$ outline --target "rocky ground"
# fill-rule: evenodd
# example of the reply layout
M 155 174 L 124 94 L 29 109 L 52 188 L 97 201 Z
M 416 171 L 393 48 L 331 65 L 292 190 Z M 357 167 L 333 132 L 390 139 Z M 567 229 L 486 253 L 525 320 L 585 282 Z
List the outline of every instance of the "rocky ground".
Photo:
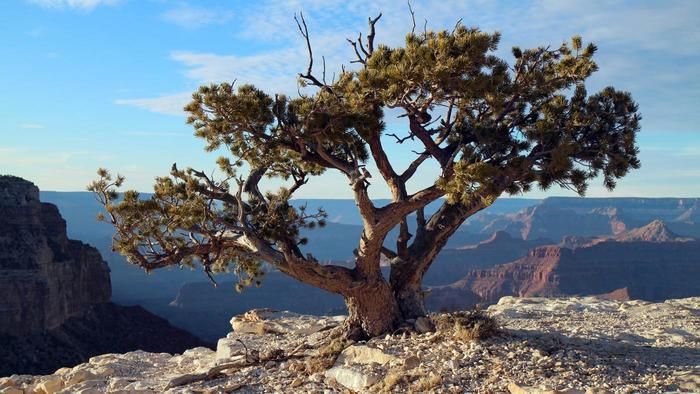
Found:
M 139 352 L 101 355 L 73 368 L 63 368 L 48 376 L 12 376 L 0 380 L 0 393 L 113 393 L 327 392 L 552 393 L 625 393 L 700 392 L 700 297 L 654 303 L 635 301 L 621 302 L 587 298 L 550 299 L 505 297 L 486 311 L 501 324 L 500 334 L 481 341 L 466 339 L 459 331 L 444 328 L 428 333 L 431 323 L 421 319 L 410 329 L 348 346 L 338 340 L 328 343 L 343 317 L 322 318 L 262 310 L 253 311 L 232 319 L 233 332 L 218 342 L 217 352 L 204 348 L 191 349 L 181 355 Z

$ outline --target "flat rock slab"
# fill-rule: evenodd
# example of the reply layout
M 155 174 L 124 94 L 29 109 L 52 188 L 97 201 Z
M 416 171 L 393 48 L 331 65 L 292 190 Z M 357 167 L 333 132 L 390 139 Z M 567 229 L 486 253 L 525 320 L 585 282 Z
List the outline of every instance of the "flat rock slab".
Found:
M 279 311 L 271 309 L 256 309 L 234 317 L 230 322 L 234 332 L 256 334 L 260 335 L 270 333 L 300 335 L 308 335 L 319 331 L 329 327 L 334 327 L 344 321 L 345 316 L 322 317 L 303 315 L 287 311 Z
M 380 381 L 380 377 L 372 373 L 365 372 L 361 369 L 347 366 L 335 366 L 324 373 L 327 378 L 333 379 L 338 383 L 352 390 L 360 392 Z
M 348 346 L 338 357 L 336 361 L 336 365 L 351 364 L 369 364 L 376 363 L 382 365 L 398 360 L 397 357 L 386 353 L 379 349 L 370 347 L 365 345 Z

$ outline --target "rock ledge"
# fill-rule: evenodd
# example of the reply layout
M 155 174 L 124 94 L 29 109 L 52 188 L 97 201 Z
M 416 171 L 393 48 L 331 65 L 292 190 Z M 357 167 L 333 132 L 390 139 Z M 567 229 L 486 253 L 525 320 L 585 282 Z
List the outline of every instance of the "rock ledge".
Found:
M 233 326 L 239 328 L 220 341 L 217 352 L 203 348 L 191 349 L 180 355 L 139 352 L 101 355 L 73 368 L 63 368 L 48 376 L 16 376 L 0 379 L 0 392 L 17 393 L 90 393 L 95 392 L 142 393 L 213 393 L 235 389 L 242 393 L 255 392 L 416 392 L 456 393 L 477 392 L 544 393 L 625 393 L 700 392 L 700 297 L 666 301 L 662 303 L 608 301 L 590 297 L 557 299 L 505 297 L 486 311 L 499 320 L 503 327 L 501 335 L 479 342 L 462 342 L 441 331 L 426 334 L 404 333 L 355 344 L 345 349 L 328 370 L 309 374 L 302 372 L 303 359 L 268 361 L 215 376 L 208 380 L 166 389 L 169 382 L 178 377 L 205 372 L 215 366 L 245 355 L 270 353 L 276 349 L 300 349 L 300 355 L 313 356 L 319 352 L 318 347 L 341 321 L 342 317 L 314 317 L 267 310 L 252 311 L 232 319 Z

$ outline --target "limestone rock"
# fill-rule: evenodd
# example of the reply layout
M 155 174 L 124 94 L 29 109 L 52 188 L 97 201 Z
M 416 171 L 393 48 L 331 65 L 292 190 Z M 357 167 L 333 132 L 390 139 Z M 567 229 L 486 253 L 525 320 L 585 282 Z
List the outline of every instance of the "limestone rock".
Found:
M 68 374 L 64 379 L 65 381 L 65 387 L 70 387 L 88 380 L 93 380 L 99 377 L 89 370 L 80 368 L 82 369 L 77 369 Z
M 511 394 L 585 394 L 585 392 L 580 390 L 572 389 L 557 390 L 553 389 L 542 389 L 525 386 L 522 386 L 514 382 L 508 384 L 508 389 Z
M 313 334 L 329 326 L 334 326 L 344 319 L 344 317 L 338 316 L 325 319 L 316 317 L 302 315 L 287 311 L 279 311 L 265 308 L 252 310 L 244 314 L 233 317 L 231 323 L 234 332 L 241 333 L 248 333 L 261 335 L 267 333 L 305 335 Z
M 674 377 L 680 389 L 691 391 L 689 392 L 700 392 L 700 369 L 695 370 L 678 372 L 674 373 Z
M 397 359 L 397 357 L 386 353 L 379 349 L 370 347 L 365 345 L 353 345 L 355 346 L 350 346 L 343 350 L 336 360 L 336 365 L 349 364 L 369 364 L 376 363 L 382 365 L 387 364 Z
M 6 387 L 1 389 L 0 390 L 0 394 L 24 394 L 24 391 L 21 389 L 14 387 Z
M 420 365 L 420 359 L 416 356 L 408 356 L 404 361 L 403 366 L 405 370 L 408 370 L 416 368 Z
M 380 380 L 379 376 L 369 373 L 364 372 L 363 370 L 358 368 L 345 366 L 336 366 L 326 371 L 325 376 L 333 379 L 340 384 L 352 390 L 361 392 L 366 388 L 375 384 Z
M 63 389 L 64 383 L 62 377 L 58 376 L 52 376 L 40 383 L 36 386 L 36 390 L 44 394 L 53 394 Z
M 14 376 L 10 376 L 8 377 L 0 378 L 0 389 L 4 389 L 3 388 L 16 386 L 19 382 Z
M 414 324 L 416 331 L 420 333 L 425 333 L 434 332 L 435 330 L 435 326 L 429 318 L 425 317 L 420 317 L 418 318 L 417 318 Z
M 226 337 L 227 338 L 222 338 L 217 342 L 216 357 L 216 362 L 219 363 L 227 362 L 236 356 L 238 356 L 245 351 L 244 344 L 234 338 Z

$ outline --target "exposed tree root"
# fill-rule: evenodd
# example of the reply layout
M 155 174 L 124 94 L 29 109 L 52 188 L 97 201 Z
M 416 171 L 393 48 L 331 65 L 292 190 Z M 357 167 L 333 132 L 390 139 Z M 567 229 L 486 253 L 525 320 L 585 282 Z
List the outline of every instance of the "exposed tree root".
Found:
M 165 389 L 168 389 L 198 382 L 211 380 L 215 378 L 224 371 L 236 370 L 255 365 L 263 364 L 269 361 L 283 361 L 294 358 L 302 358 L 307 357 L 303 354 L 297 355 L 296 353 L 306 345 L 302 343 L 286 355 L 282 349 L 274 349 L 261 355 L 256 352 L 249 352 L 244 343 L 245 353 L 239 356 L 244 356 L 243 360 L 219 365 L 212 367 L 206 372 L 198 374 L 188 374 L 177 377 L 170 380 Z

